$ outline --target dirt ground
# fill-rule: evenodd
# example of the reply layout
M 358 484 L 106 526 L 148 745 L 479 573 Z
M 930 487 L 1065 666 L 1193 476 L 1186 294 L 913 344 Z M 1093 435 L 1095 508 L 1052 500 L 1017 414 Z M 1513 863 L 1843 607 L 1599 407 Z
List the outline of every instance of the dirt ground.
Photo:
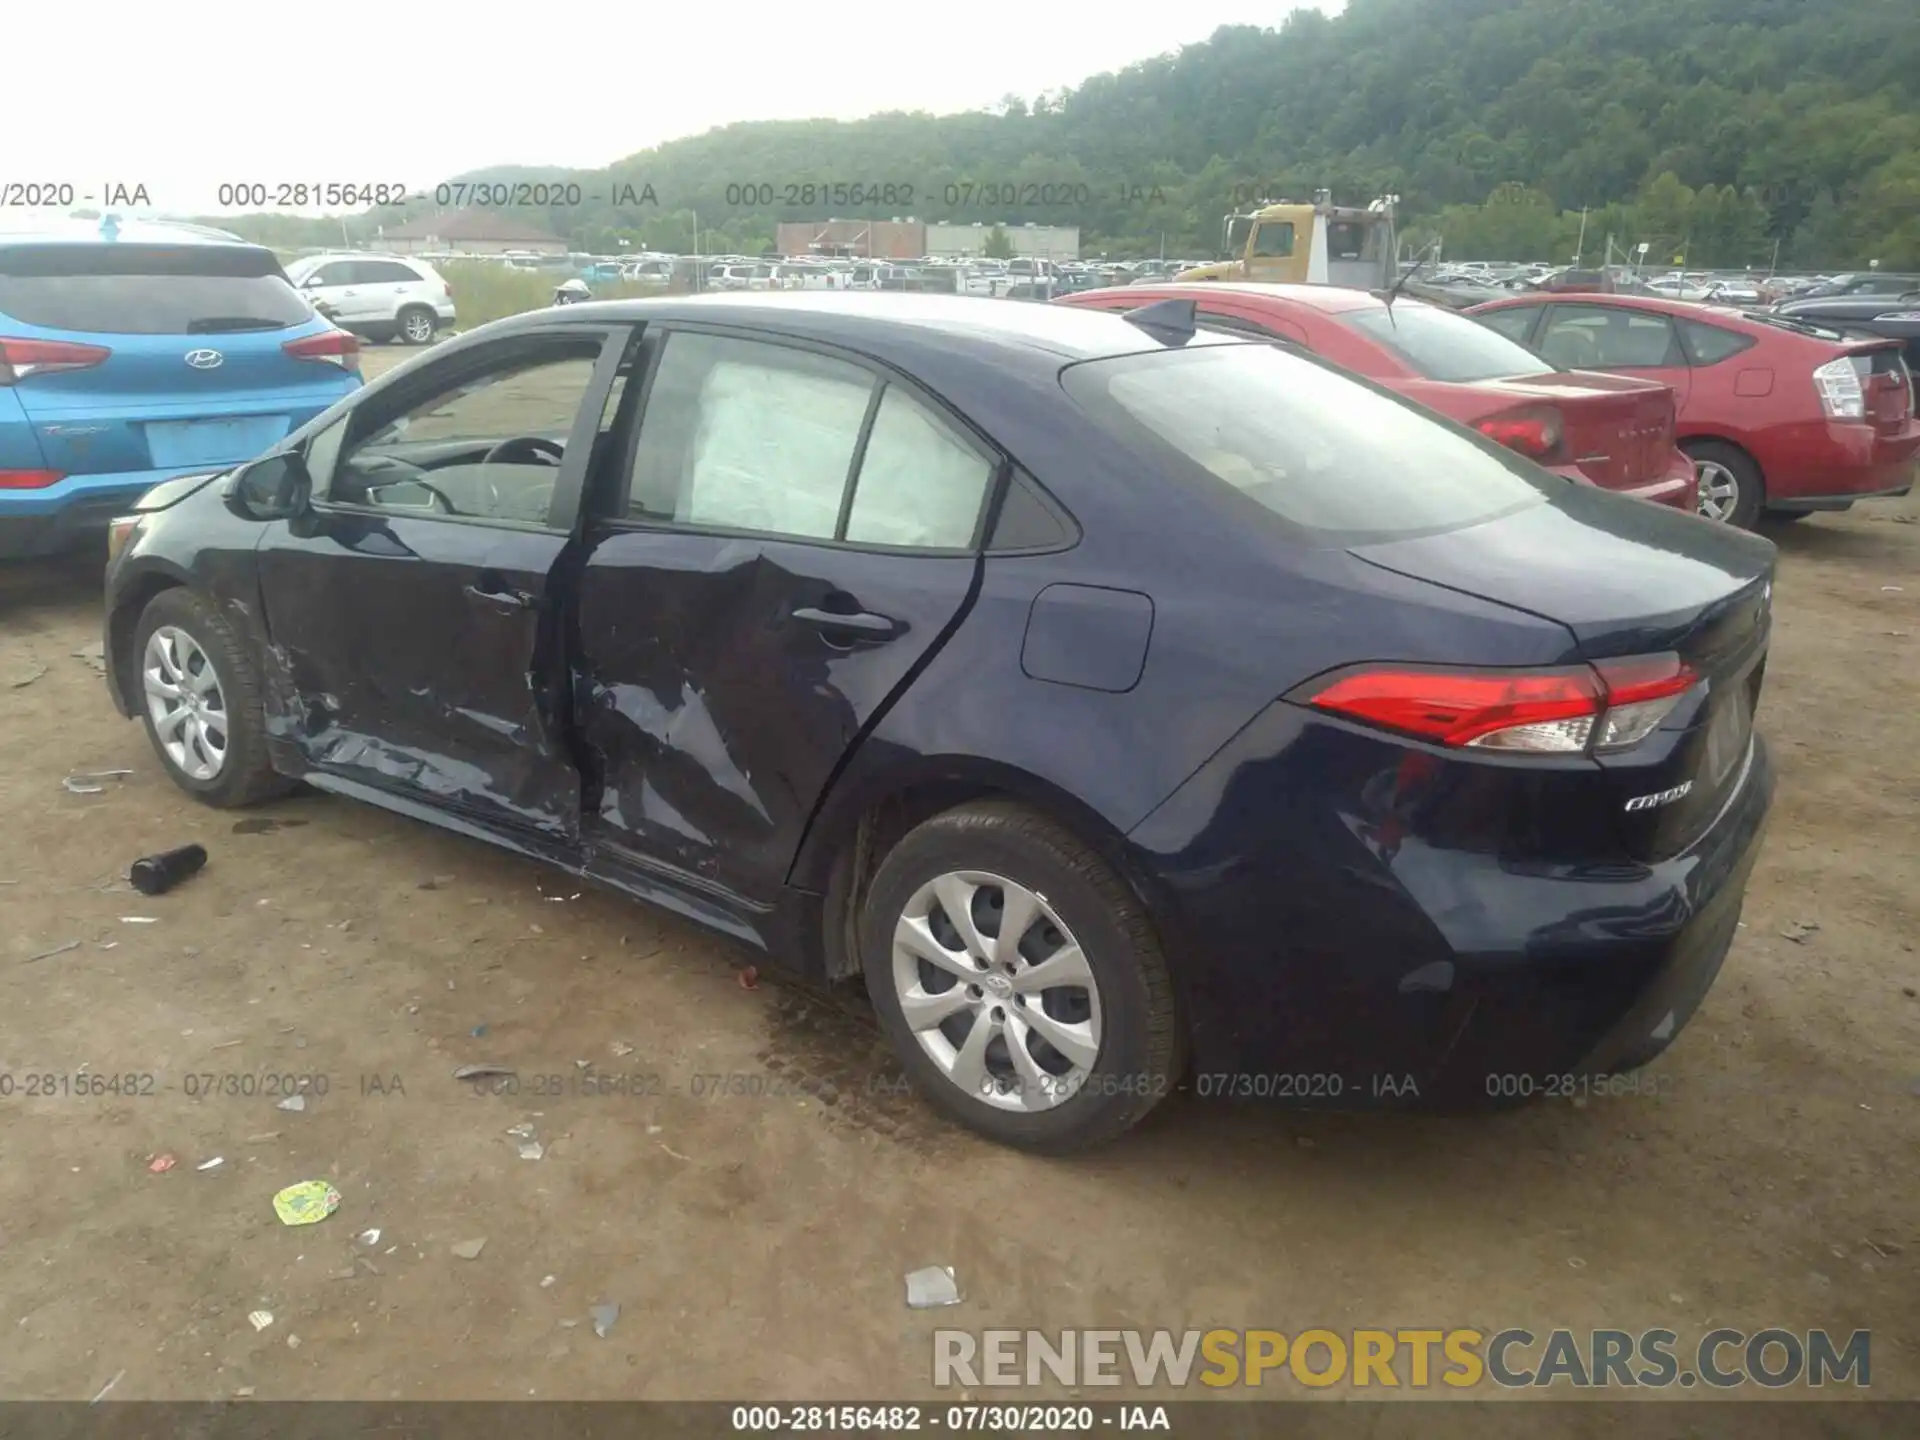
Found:
M 1920 765 L 1912 716 L 1920 669 L 1920 498 L 1781 528 L 1776 638 L 1760 718 L 1780 764 L 1776 814 L 1731 960 L 1696 1020 L 1662 1061 L 1670 1093 L 1449 1120 L 1218 1108 L 1178 1095 L 1119 1146 L 1073 1162 L 1025 1159 L 948 1128 L 903 1094 L 861 1004 L 738 979 L 742 956 L 673 920 L 488 847 L 340 799 L 306 794 L 242 816 L 198 807 L 168 783 L 139 726 L 114 716 L 86 649 L 98 640 L 98 567 L 76 564 L 0 568 L 0 1078 L 1 1397 L 87 1399 L 121 1372 L 113 1398 L 931 1398 L 932 1328 L 1518 1326 L 1872 1329 L 1873 1394 L 1920 1398 Z M 123 880 L 134 856 L 194 840 L 211 852 L 206 871 L 167 897 L 141 898 Z M 278 1224 L 273 1193 L 308 1178 L 338 1187 L 339 1212 L 309 1229 Z M 952 1264 L 966 1299 L 957 1309 L 907 1311 L 903 1272 Z M 519 1094 L 484 1094 L 450 1076 L 469 1061 L 514 1066 Z M 97 795 L 62 788 L 69 772 L 121 769 Z M 304 1112 L 280 1110 L 284 1077 L 308 1077 Z M 526 1160 L 509 1129 L 525 1121 L 544 1152 Z M 90 1095 L 86 1076 L 129 1077 L 118 1094 Z M 604 1339 L 588 1316 L 602 1302 L 622 1307 Z M 732 1074 L 746 1094 L 694 1095 Z M 67 1093 L 26 1095 L 36 1073 Z

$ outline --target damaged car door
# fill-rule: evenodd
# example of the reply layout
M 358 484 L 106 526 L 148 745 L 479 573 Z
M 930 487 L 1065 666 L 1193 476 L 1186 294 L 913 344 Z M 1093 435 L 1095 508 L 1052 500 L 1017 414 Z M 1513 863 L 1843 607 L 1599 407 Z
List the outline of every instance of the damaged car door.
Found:
M 575 712 L 589 778 L 582 829 L 597 862 L 656 876 L 743 926 L 778 897 L 810 818 L 842 759 L 965 613 L 978 582 L 978 532 L 1003 460 L 986 442 L 903 378 L 844 355 L 769 336 L 649 326 L 644 412 L 593 494 L 579 592 Z
M 557 326 L 450 353 L 352 410 L 308 444 L 312 512 L 270 526 L 259 551 L 259 570 L 274 659 L 268 722 L 279 739 L 293 743 L 315 782 L 370 798 L 426 803 L 495 830 L 529 830 L 566 841 L 578 833 L 579 777 L 565 744 L 563 618 L 549 579 L 565 548 L 627 330 L 623 327 Z

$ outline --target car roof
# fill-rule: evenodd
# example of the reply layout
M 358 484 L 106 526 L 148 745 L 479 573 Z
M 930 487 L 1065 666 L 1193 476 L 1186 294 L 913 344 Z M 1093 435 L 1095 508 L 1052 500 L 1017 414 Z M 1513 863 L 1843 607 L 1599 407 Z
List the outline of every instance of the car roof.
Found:
M 930 356 L 964 350 L 978 357 L 985 351 L 1011 357 L 1086 360 L 1163 349 L 1162 343 L 1121 317 L 1062 306 L 1029 305 L 988 298 L 906 292 L 801 291 L 731 293 L 605 301 L 568 308 L 567 322 L 698 320 L 718 325 L 739 324 L 859 350 L 911 370 L 923 368 Z M 533 311 L 498 323 L 504 327 L 553 321 L 553 311 Z M 1239 343 L 1200 331 L 1188 344 Z
M 1115 287 L 1078 292 L 1080 296 L 1123 294 L 1135 299 L 1150 295 L 1166 298 L 1192 298 L 1198 300 L 1214 294 L 1229 294 L 1286 302 L 1330 314 L 1384 307 L 1384 300 L 1370 291 L 1353 287 L 1308 284 L 1242 282 L 1157 282 L 1152 284 Z
M 211 227 L 185 222 L 142 220 L 109 215 L 98 219 L 65 216 L 54 218 L 20 218 L 11 222 L 0 217 L 0 245 L 97 244 L 111 243 L 228 246 L 250 249 L 267 248 L 237 235 Z

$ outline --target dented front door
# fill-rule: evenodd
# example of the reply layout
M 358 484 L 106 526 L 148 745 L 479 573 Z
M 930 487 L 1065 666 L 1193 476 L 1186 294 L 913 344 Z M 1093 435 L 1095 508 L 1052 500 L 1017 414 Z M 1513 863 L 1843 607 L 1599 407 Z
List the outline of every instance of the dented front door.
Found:
M 270 707 L 270 725 L 298 746 L 305 764 L 317 771 L 455 811 L 481 823 L 526 826 L 555 835 L 577 834 L 578 774 L 566 756 L 540 676 L 545 649 L 556 635 L 546 594 L 548 578 L 567 537 L 410 517 L 335 514 L 314 534 L 300 535 L 277 525 L 262 547 L 262 576 L 274 638 L 279 703 Z
M 442 810 L 496 830 L 531 831 L 562 842 L 578 835 L 581 781 L 566 739 L 565 607 L 554 587 L 627 332 L 556 323 L 549 327 L 458 351 L 425 366 L 312 439 L 308 456 L 317 496 L 312 512 L 269 526 L 258 553 L 270 644 L 266 682 L 270 734 L 294 747 L 312 774 Z

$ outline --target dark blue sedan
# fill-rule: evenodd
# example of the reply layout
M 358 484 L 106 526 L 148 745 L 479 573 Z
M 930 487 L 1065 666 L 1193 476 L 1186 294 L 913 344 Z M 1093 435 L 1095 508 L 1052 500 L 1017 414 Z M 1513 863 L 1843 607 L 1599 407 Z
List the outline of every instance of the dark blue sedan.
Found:
M 862 976 L 900 1061 L 933 1103 L 995 1139 L 1063 1150 L 1118 1136 L 1173 1089 L 1319 1105 L 1474 1105 L 1571 1092 L 1646 1065 L 1688 1021 L 1728 952 L 1772 791 L 1766 750 L 1751 727 L 1769 640 L 1773 548 L 1761 539 L 1583 487 L 1308 356 L 1197 329 L 1190 303 L 1163 302 L 1125 316 L 952 297 L 797 293 L 612 302 L 536 312 L 474 330 L 381 377 L 237 472 L 164 484 L 114 527 L 106 625 L 114 703 L 144 722 L 172 779 L 210 805 L 245 805 L 304 782 L 505 845 L 670 909 L 822 979 Z

